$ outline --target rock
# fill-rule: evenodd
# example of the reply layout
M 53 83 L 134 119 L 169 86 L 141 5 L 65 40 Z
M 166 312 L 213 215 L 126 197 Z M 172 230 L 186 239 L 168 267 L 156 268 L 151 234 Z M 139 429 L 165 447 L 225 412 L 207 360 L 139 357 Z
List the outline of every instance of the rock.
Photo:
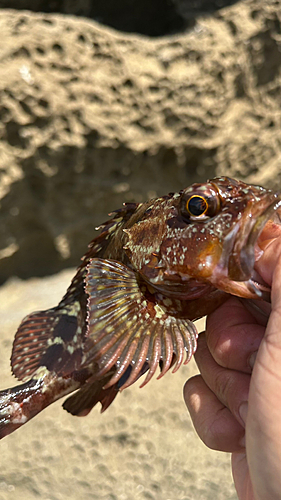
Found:
M 138 33 L 149 36 L 163 36 L 182 31 L 188 28 L 193 27 L 196 22 L 195 17 L 198 15 L 207 14 L 235 2 L 236 0 L 152 0 L 119 0 L 117 3 L 116 0 L 77 0 L 55 0 L 51 1 L 47 0 L 0 0 L 0 8 L 9 8 L 30 10 L 36 12 L 57 13 L 68 14 L 87 17 L 95 20 L 100 23 L 114 28 L 118 30 L 133 33 Z
M 107 218 L 107 213 L 127 201 L 140 201 L 222 173 L 277 187 L 280 179 L 280 62 L 280 14 L 278 5 L 252 0 L 227 7 L 208 17 L 198 17 L 194 28 L 184 33 L 157 39 L 115 32 L 90 20 L 61 15 L 2 10 L 0 22 L 2 37 L 0 52 L 0 139 L 0 283 L 12 275 L 23 277 L 53 273 L 61 268 L 78 264 L 87 244 L 94 236 L 94 227 Z M 183 11 L 184 3 L 177 2 L 177 9 Z

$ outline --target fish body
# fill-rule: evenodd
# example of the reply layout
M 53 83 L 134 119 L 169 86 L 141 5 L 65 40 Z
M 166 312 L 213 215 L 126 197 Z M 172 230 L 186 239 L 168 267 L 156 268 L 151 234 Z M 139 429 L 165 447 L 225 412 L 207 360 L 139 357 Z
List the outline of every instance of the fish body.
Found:
M 84 416 L 100 401 L 103 412 L 120 392 L 145 374 L 144 385 L 149 381 L 160 365 L 159 379 L 173 366 L 173 373 L 184 363 L 188 362 L 196 348 L 197 333 L 193 321 L 213 311 L 231 294 L 246 298 L 268 299 L 269 289 L 253 279 L 254 262 L 262 251 L 262 241 L 279 232 L 280 196 L 274 192 L 225 177 L 220 177 L 202 184 L 195 184 L 177 193 L 154 199 L 142 204 L 127 204 L 112 214 L 112 218 L 100 227 L 101 232 L 91 243 L 64 297 L 56 307 L 31 314 L 22 321 L 15 336 L 11 359 L 12 371 L 21 383 L 13 388 L 0 392 L 0 439 L 25 423 L 54 401 L 73 392 L 62 406 L 73 415 Z

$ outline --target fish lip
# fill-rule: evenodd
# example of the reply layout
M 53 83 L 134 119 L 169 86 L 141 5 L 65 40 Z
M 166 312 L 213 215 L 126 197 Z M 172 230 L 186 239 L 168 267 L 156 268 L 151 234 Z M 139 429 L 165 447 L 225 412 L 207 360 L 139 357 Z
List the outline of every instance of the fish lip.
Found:
M 248 235 L 245 244 L 242 248 L 240 252 L 240 262 L 241 270 L 247 275 L 252 275 L 253 270 L 255 262 L 255 252 L 258 242 L 260 236 L 265 226 L 275 215 L 279 218 L 278 222 L 281 227 L 281 219 L 277 209 L 281 208 L 281 195 L 277 195 L 279 196 L 260 214 L 256 217 L 253 218 L 257 218 Z
M 272 220 L 280 225 L 280 233 L 281 231 L 281 217 L 277 210 L 281 209 L 281 195 L 277 194 L 274 194 L 275 198 L 267 207 L 262 210 L 260 214 L 250 214 L 254 221 L 250 229 L 245 235 L 243 245 L 240 249 L 239 256 L 235 263 L 238 264 L 238 273 L 236 270 L 236 275 L 231 273 L 231 261 L 228 262 L 228 274 L 229 280 L 228 282 L 230 286 L 240 286 L 242 296 L 250 298 L 260 298 L 267 302 L 270 302 L 270 293 L 271 289 L 254 270 L 256 260 L 256 253 L 259 259 L 263 252 L 263 251 L 259 246 L 259 239 L 267 223 Z M 233 247 L 235 255 L 235 249 L 239 240 L 239 232 L 237 233 Z M 276 221 L 273 220 L 275 217 Z

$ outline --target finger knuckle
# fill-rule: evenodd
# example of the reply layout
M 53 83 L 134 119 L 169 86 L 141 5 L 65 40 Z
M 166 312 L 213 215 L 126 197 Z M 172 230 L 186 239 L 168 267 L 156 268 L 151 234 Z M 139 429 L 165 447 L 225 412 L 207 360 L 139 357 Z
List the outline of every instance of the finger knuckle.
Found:
M 226 406 L 228 406 L 227 403 L 229 398 L 229 394 L 232 393 L 234 384 L 233 379 L 231 372 L 225 369 L 220 369 L 216 375 L 214 382 L 215 389 L 215 393 L 220 401 Z

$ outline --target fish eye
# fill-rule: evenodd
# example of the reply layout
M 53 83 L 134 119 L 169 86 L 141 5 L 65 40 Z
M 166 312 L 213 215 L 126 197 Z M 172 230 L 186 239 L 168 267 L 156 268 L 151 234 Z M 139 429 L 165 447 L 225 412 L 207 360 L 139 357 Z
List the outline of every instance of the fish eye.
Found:
M 219 194 L 212 185 L 208 184 L 205 185 L 201 184 L 194 184 L 183 193 L 180 203 L 180 211 L 181 215 L 187 222 L 191 222 L 197 220 L 203 222 L 212 217 L 218 214 L 221 208 L 221 200 Z
M 208 204 L 206 199 L 202 196 L 196 195 L 192 195 L 186 203 L 186 209 L 189 215 L 195 217 L 201 216 L 205 214 L 207 212 L 208 208 Z

